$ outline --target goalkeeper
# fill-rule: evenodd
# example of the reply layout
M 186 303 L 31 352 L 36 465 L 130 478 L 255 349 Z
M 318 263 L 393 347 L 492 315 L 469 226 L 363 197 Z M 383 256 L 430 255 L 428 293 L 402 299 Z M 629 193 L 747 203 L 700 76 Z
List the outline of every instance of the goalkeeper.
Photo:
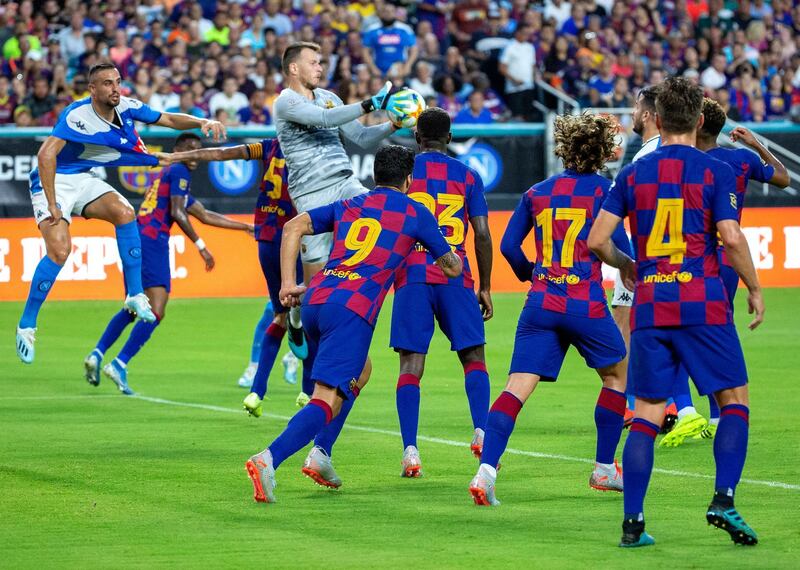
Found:
M 391 83 L 387 82 L 378 94 L 360 103 L 345 106 L 337 94 L 318 88 L 323 71 L 319 44 L 299 42 L 287 46 L 282 59 L 285 87 L 274 103 L 274 116 L 277 134 L 288 168 L 289 194 L 299 214 L 338 201 L 351 198 L 368 191 L 353 173 L 352 166 L 343 146 L 342 137 L 364 148 L 374 146 L 397 130 L 405 109 L 416 105 L 412 97 L 401 92 L 390 96 Z M 305 284 L 324 267 L 331 251 L 332 233 L 303 237 L 301 252 Z M 305 359 L 308 355 L 308 348 L 302 334 L 299 309 L 293 309 L 290 313 L 287 327 L 290 347 L 298 358 Z M 385 109 L 398 125 L 391 122 L 366 128 L 358 120 L 363 114 Z

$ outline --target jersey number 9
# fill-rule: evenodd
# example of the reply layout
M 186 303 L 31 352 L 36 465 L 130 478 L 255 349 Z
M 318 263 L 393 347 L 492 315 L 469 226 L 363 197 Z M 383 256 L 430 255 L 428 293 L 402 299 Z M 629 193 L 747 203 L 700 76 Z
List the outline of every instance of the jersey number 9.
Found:
M 364 260 L 373 250 L 377 242 L 379 236 L 382 230 L 380 223 L 376 220 L 371 218 L 362 218 L 354 221 L 351 225 L 345 238 L 345 247 L 349 250 L 355 250 L 352 255 L 341 263 L 345 266 L 353 266 Z

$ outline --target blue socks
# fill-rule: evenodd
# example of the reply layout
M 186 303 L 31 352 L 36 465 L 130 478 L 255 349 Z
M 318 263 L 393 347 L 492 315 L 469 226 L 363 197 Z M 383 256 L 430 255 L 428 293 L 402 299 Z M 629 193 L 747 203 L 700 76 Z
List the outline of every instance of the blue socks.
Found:
M 141 242 L 136 220 L 130 222 L 116 227 L 116 236 L 119 253 L 122 264 L 127 294 L 133 296 L 143 292 L 141 273 L 142 261 Z
M 641 418 L 634 418 L 623 452 L 624 486 L 624 507 L 625 519 L 632 519 L 641 520 L 644 499 L 652 472 L 654 460 L 654 441 L 661 427 Z
M 284 336 L 286 332 L 286 328 L 272 322 L 266 330 L 258 362 L 258 366 L 250 392 L 256 392 L 262 400 L 266 391 L 269 376 L 280 348 Z
M 301 449 L 331 421 L 332 411 L 327 403 L 318 399 L 312 399 L 309 403 L 294 415 L 285 429 L 268 447 L 273 458 L 273 466 L 276 470 L 283 461 Z
M 104 354 L 118 340 L 125 328 L 135 320 L 135 316 L 125 309 L 121 309 L 118 313 L 113 316 L 97 344 L 95 349 Z
M 317 435 L 314 440 L 314 445 L 322 448 L 330 458 L 332 455 L 332 448 L 339 436 L 345 422 L 355 402 L 355 399 L 345 399 L 342 404 L 339 414 L 328 423 Z
M 420 399 L 420 379 L 415 375 L 406 373 L 399 376 L 396 391 L 396 404 L 404 449 L 410 445 L 417 446 L 417 436 L 419 415 Z
M 722 407 L 719 425 L 714 440 L 714 454 L 716 465 L 716 482 L 715 487 L 718 492 L 723 492 L 732 497 L 736 486 L 739 482 L 746 458 L 749 427 L 749 408 L 743 405 L 733 404 Z M 625 486 L 629 482 L 625 479 Z
M 490 384 L 486 366 L 484 362 L 478 361 L 464 363 L 465 387 L 474 429 L 485 429 L 488 414 L 490 398 Z
M 317 343 L 306 336 L 306 340 L 308 344 L 308 356 L 303 361 L 303 369 L 301 385 L 302 392 L 310 396 L 314 393 L 315 382 L 312 378 L 313 365 L 317 350 Z
M 623 428 L 626 399 L 624 394 L 615 390 L 603 387 L 600 392 L 595 409 L 595 421 L 597 432 L 596 457 L 595 462 L 603 464 L 612 464 Z
M 266 333 L 267 329 L 274 317 L 273 309 L 271 301 L 268 301 L 266 305 L 263 313 L 255 328 L 253 341 L 251 349 L 251 353 L 250 362 L 258 362 L 260 358 L 262 344 Z
M 54 283 L 62 267 L 53 261 L 46 255 L 38 264 L 36 268 L 32 279 L 28 297 L 22 316 L 19 323 L 19 328 L 35 328 L 39 311 Z
M 506 448 L 510 436 L 513 431 L 517 417 L 523 405 L 519 398 L 504 390 L 494 403 L 489 412 L 485 432 L 484 445 L 480 462 L 496 468 L 502 455 Z
M 127 364 L 139 351 L 142 347 L 149 339 L 155 329 L 159 324 L 161 320 L 157 314 L 157 319 L 154 323 L 149 323 L 142 321 L 137 322 L 132 330 L 130 336 L 117 357 L 123 364 Z

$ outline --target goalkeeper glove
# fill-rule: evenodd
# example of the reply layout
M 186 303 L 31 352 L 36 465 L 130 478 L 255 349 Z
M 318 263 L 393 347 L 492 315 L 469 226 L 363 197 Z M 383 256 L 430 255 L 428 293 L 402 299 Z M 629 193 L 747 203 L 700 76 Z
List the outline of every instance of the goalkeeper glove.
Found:
M 364 100 L 361 104 L 365 112 L 368 113 L 381 109 L 387 109 L 387 104 L 390 98 L 389 93 L 392 87 L 392 83 L 388 80 L 379 92 L 375 95 L 368 99 Z

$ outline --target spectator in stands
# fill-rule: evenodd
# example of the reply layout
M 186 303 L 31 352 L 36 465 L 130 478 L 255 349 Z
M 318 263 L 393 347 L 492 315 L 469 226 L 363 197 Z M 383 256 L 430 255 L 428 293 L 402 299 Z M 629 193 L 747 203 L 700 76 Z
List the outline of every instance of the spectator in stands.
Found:
M 727 84 L 727 77 L 725 73 L 726 65 L 726 57 L 722 54 L 715 54 L 711 61 L 711 66 L 702 72 L 700 79 L 701 84 L 705 89 L 717 90 L 723 87 Z
M 64 28 L 58 33 L 58 37 L 60 44 L 60 50 L 62 54 L 66 59 L 67 64 L 71 67 L 76 67 L 78 59 L 85 51 L 86 47 L 84 38 L 85 34 L 83 26 L 83 13 L 79 10 L 75 10 L 70 17 L 70 25 Z
M 445 110 L 453 120 L 461 109 L 463 104 L 461 100 L 458 98 L 457 93 L 462 87 L 460 80 L 450 75 L 440 75 L 433 83 L 438 94 L 436 105 Z
M 34 126 L 34 121 L 30 110 L 26 105 L 20 105 L 15 108 L 14 114 L 14 123 L 16 127 L 27 127 Z
M 768 88 L 764 96 L 766 115 L 768 119 L 782 119 L 786 117 L 791 106 L 791 89 L 787 92 L 784 88 L 783 78 L 777 73 L 775 73 L 768 79 Z
M 23 100 L 22 104 L 28 108 L 34 121 L 43 115 L 51 111 L 56 101 L 56 97 L 50 91 L 50 82 L 48 78 L 43 76 L 39 76 L 34 80 L 33 87 L 33 91 Z
M 481 73 L 477 73 L 473 76 L 472 83 L 473 90 L 482 92 L 484 99 L 484 107 L 490 112 L 493 122 L 505 121 L 510 117 L 510 113 L 499 95 L 495 90 L 491 88 L 491 84 L 488 75 Z
M 223 90 L 213 95 L 209 101 L 209 108 L 212 115 L 216 116 L 218 110 L 223 109 L 226 113 L 229 126 L 235 124 L 238 119 L 238 111 L 248 106 L 249 102 L 246 96 L 242 93 L 238 91 L 238 84 L 234 78 L 228 76 L 223 83 Z
M 207 43 L 215 42 L 224 47 L 230 46 L 230 34 L 231 30 L 228 24 L 228 11 L 218 8 L 214 16 L 212 26 L 203 34 L 203 40 Z
M 207 118 L 203 110 L 194 104 L 194 96 L 190 88 L 185 88 L 180 92 L 179 99 L 179 104 L 176 106 L 172 106 L 166 109 L 166 112 L 173 113 L 182 113 L 201 118 Z
M 9 78 L 5 75 L 0 75 L 0 125 L 8 125 L 13 123 L 14 121 L 13 113 L 17 102 L 15 97 L 10 88 L 10 83 Z
M 165 111 L 169 108 L 176 106 L 180 104 L 180 96 L 173 91 L 170 79 L 170 74 L 168 70 L 158 70 L 156 77 L 156 85 L 155 92 L 149 98 L 148 105 L 155 110 L 161 112 Z
M 257 126 L 264 125 L 268 125 L 272 123 L 270 112 L 266 105 L 266 95 L 264 90 L 256 89 L 251 96 L 249 106 L 243 108 L 238 111 L 238 119 L 240 124 L 245 125 L 253 125 Z
M 634 101 L 631 94 L 627 78 L 623 77 L 617 77 L 614 83 L 614 89 L 608 101 L 608 106 L 611 108 L 632 108 L 634 105 Z
M 52 109 L 40 117 L 35 121 L 38 126 L 43 126 L 50 127 L 55 126 L 58 118 L 67 106 L 71 103 L 71 99 L 68 97 L 58 97 L 56 100 Z
M 451 38 L 452 43 L 456 45 L 459 49 L 467 50 L 474 34 L 486 26 L 488 18 L 488 2 L 484 0 L 461 0 L 454 6 L 448 28 Z
M 534 94 L 534 67 L 536 63 L 536 57 L 533 46 L 528 40 L 532 33 L 532 28 L 524 26 L 517 29 L 512 40 L 503 51 L 499 61 L 499 71 L 506 79 L 505 90 L 508 106 L 514 118 L 523 119 L 529 119 L 533 111 L 532 105 Z
M 414 76 L 409 82 L 409 87 L 421 94 L 424 99 L 437 94 L 433 86 L 433 66 L 424 61 L 419 61 L 416 66 Z
M 605 57 L 599 66 L 598 72 L 589 79 L 589 88 L 595 90 L 598 94 L 600 99 L 607 103 L 611 98 L 614 91 L 615 83 L 615 78 L 611 71 L 613 63 L 612 55 Z
M 403 77 L 408 76 L 418 56 L 418 50 L 414 33 L 406 24 L 397 21 L 395 6 L 386 2 L 380 7 L 379 12 L 381 22 L 380 26 L 363 34 L 364 55 L 366 63 L 374 75 L 385 76 L 394 63 L 398 63 L 402 65 L 399 71 Z
M 491 114 L 485 107 L 485 98 L 481 91 L 476 90 L 471 92 L 468 98 L 467 103 L 458 113 L 453 120 L 453 124 L 484 124 L 493 122 Z
M 291 33 L 293 28 L 291 20 L 286 14 L 280 13 L 280 0 L 267 0 L 266 5 L 266 11 L 263 24 L 265 28 L 272 28 L 278 36 L 286 35 Z

